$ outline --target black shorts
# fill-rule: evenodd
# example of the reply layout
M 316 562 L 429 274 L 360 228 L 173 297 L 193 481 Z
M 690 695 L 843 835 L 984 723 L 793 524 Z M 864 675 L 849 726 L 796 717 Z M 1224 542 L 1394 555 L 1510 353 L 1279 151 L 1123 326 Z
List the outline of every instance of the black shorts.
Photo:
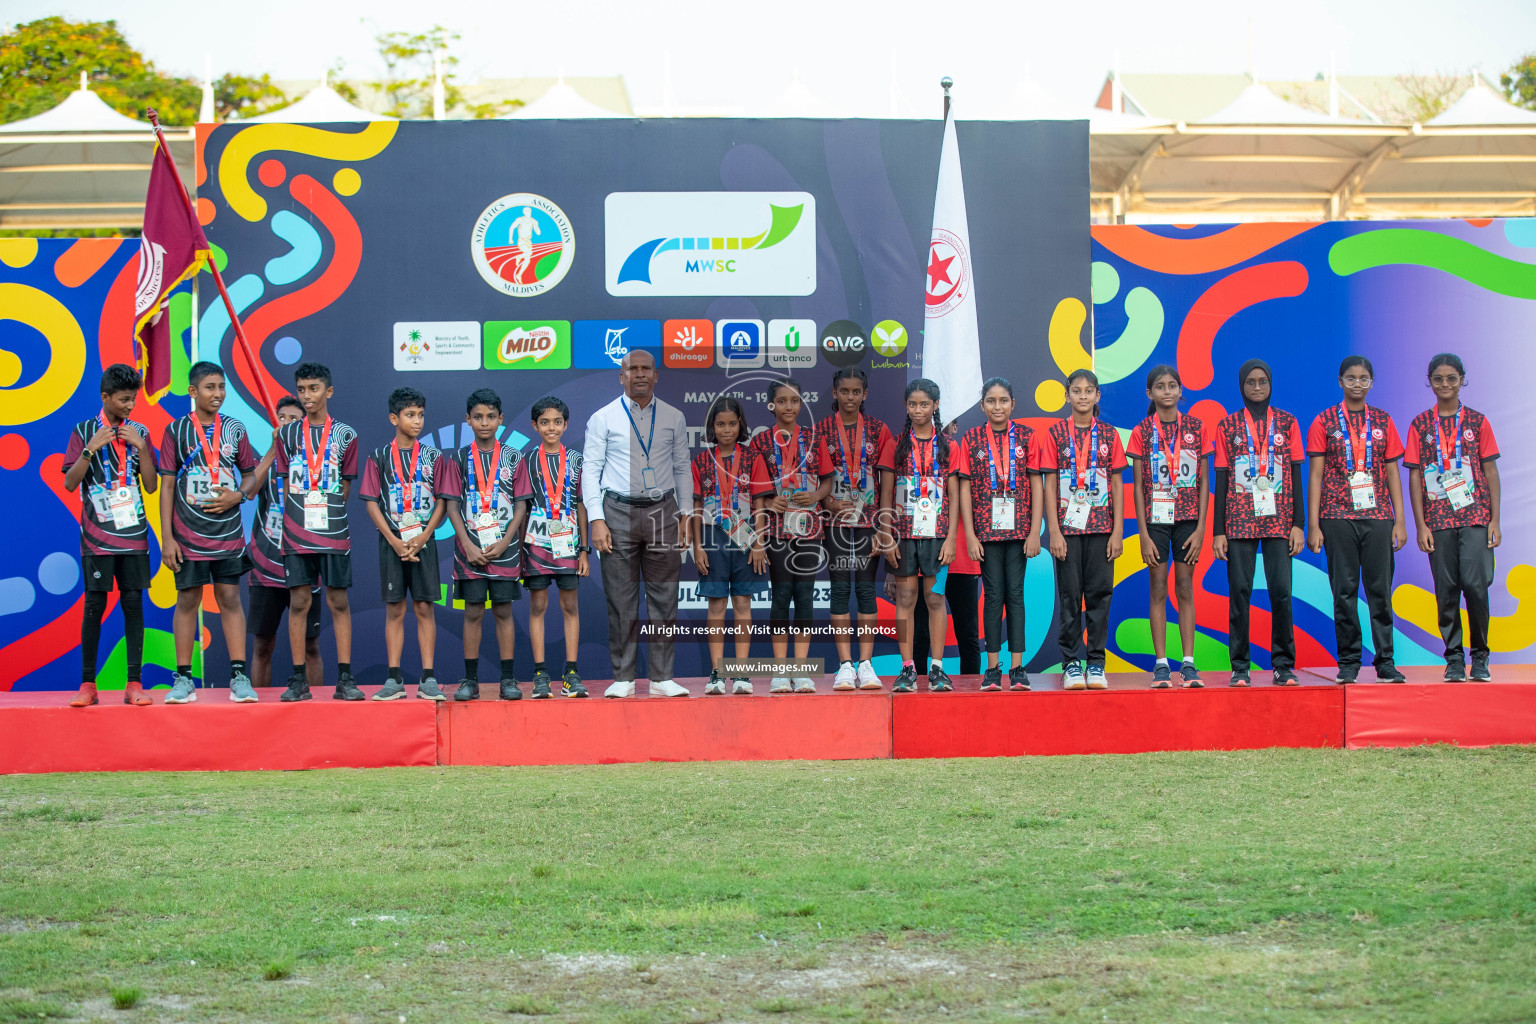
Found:
M 1184 557 L 1183 545 L 1196 531 L 1198 520 L 1185 520 L 1169 524 L 1160 524 L 1148 523 L 1146 529 L 1159 555 L 1160 561 L 1165 566 L 1175 562 L 1182 562 Z
M 352 587 L 352 571 L 349 552 L 333 554 L 285 554 L 283 559 L 286 581 L 290 587 L 312 585 L 323 582 L 326 587 L 347 588 Z
M 287 588 L 252 585 L 249 589 L 250 597 L 247 624 L 248 632 L 256 636 L 276 636 L 284 613 L 289 608 L 290 592 Z M 321 607 L 325 603 L 323 594 L 313 594 L 306 619 L 306 637 L 313 639 L 319 637 L 321 626 Z
M 455 598 L 465 601 L 465 605 L 484 605 L 488 595 L 492 604 L 502 604 L 518 600 L 521 596 L 521 587 L 516 579 L 494 579 L 478 578 L 455 581 Z
M 174 572 L 175 589 L 179 591 L 201 588 L 210 583 L 233 584 L 238 585 L 242 576 L 250 570 L 251 566 L 245 551 L 217 560 L 204 560 L 196 561 L 183 557 L 181 567 Z
M 111 592 L 115 580 L 118 592 L 148 589 L 153 574 L 147 551 L 128 554 L 114 555 L 82 554 L 81 561 L 85 592 Z
M 899 559 L 896 568 L 890 571 L 890 575 L 901 577 L 921 576 L 935 578 L 940 570 L 939 555 L 945 541 L 940 538 L 916 538 L 898 540 Z
M 404 601 L 408 595 L 413 601 L 437 602 L 442 596 L 440 586 L 438 560 L 435 542 L 430 541 L 418 552 L 418 562 L 404 563 L 382 535 L 378 539 L 379 551 L 381 598 L 387 604 Z
M 522 587 L 530 592 L 548 590 L 552 582 L 562 591 L 573 591 L 578 588 L 580 577 L 575 573 L 562 573 L 560 574 L 535 574 L 525 575 L 521 581 Z

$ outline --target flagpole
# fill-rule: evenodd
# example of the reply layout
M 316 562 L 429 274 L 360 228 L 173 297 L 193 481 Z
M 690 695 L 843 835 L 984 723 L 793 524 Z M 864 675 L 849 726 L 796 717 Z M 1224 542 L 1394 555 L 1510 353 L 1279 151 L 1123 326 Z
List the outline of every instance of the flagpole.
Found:
M 254 371 L 260 366 L 254 357 L 244 333 L 243 326 L 232 303 L 216 261 L 210 257 L 208 265 L 233 327 L 237 341 L 247 361 Z M 171 156 L 171 151 L 162 131 L 156 110 L 149 108 L 146 113 L 159 144 L 164 150 L 173 170 L 177 170 L 174 177 L 190 215 L 196 218 L 196 210 Z M 253 372 L 253 377 L 264 407 L 269 414 L 270 421 L 275 425 L 277 421 L 275 407 L 259 372 Z
M 943 90 L 943 116 L 945 121 L 948 121 L 951 105 L 951 96 L 950 91 L 954 82 L 948 75 L 941 79 L 940 85 Z

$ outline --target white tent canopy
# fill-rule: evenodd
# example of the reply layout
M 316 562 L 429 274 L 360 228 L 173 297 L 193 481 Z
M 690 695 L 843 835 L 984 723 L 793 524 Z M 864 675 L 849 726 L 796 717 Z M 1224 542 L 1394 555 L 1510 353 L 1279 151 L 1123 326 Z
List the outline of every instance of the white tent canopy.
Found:
M 1228 105 L 1209 117 L 1202 120 L 1201 124 L 1254 125 L 1289 125 L 1350 124 L 1355 122 L 1306 109 L 1286 102 L 1256 80 L 1248 86 Z
M 751 116 L 760 117 L 795 118 L 828 118 L 842 116 L 801 82 L 799 67 L 792 69 L 792 79 L 790 85 L 774 99 L 764 106 L 751 112 Z
M 0 133 L 21 134 L 56 132 L 128 132 L 141 133 L 150 130 L 150 124 L 119 114 L 88 88 L 86 73 L 82 71 L 80 88 L 55 107 L 41 114 L 23 120 L 0 125 Z
M 245 119 L 237 123 L 329 123 L 397 120 L 382 114 L 378 114 L 353 105 L 346 100 L 323 80 L 317 86 L 296 102 L 278 110 Z
M 507 115 L 508 119 L 569 119 L 622 117 L 626 115 L 607 109 L 589 101 L 561 78 L 539 97 Z
M 1456 102 L 1436 117 L 1425 123 L 1429 126 L 1507 125 L 1536 125 L 1536 112 L 1512 105 L 1482 82 L 1475 74 L 1473 84 Z

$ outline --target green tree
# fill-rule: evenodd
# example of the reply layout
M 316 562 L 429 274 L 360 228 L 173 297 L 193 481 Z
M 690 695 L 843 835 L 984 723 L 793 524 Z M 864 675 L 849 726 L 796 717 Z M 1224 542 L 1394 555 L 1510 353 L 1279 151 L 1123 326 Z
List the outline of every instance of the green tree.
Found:
M 1500 75 L 1500 84 L 1507 99 L 1515 105 L 1536 110 L 1536 53 L 1531 53 L 1520 59 L 1507 71 Z
M 269 75 L 265 74 L 255 77 L 233 74 L 226 74 L 214 82 L 216 117 L 222 121 L 232 118 L 247 118 L 286 106 L 290 101 L 286 95 L 272 83 Z
M 75 23 L 56 16 L 17 25 L 0 37 L 0 122 L 9 122 L 41 114 L 59 103 L 78 87 L 79 72 L 86 71 L 93 91 L 112 108 L 127 116 L 143 119 L 145 107 L 155 107 L 166 124 L 187 125 L 194 123 L 200 100 L 200 87 L 195 81 L 164 74 L 132 47 L 113 21 Z
M 418 33 L 399 31 L 382 33 L 376 37 L 379 53 L 385 65 L 386 75 L 379 85 L 389 105 L 385 113 L 398 118 L 422 118 L 431 116 L 434 77 L 433 56 L 441 53 L 446 106 L 450 108 L 462 103 L 463 95 L 454 82 L 458 58 L 448 53 L 449 45 L 460 40 L 460 35 L 434 25 L 429 31 Z

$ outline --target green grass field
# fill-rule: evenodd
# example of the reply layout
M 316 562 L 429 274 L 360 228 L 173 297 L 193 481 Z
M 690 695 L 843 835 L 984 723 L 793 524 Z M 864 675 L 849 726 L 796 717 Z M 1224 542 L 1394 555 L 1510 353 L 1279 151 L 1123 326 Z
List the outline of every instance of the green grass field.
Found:
M 834 762 L 174 775 L 9 776 L 0 779 L 0 1020 L 352 1022 L 675 1021 L 1528 1021 L 1536 1019 L 1536 748 L 1281 751 L 911 762 Z

